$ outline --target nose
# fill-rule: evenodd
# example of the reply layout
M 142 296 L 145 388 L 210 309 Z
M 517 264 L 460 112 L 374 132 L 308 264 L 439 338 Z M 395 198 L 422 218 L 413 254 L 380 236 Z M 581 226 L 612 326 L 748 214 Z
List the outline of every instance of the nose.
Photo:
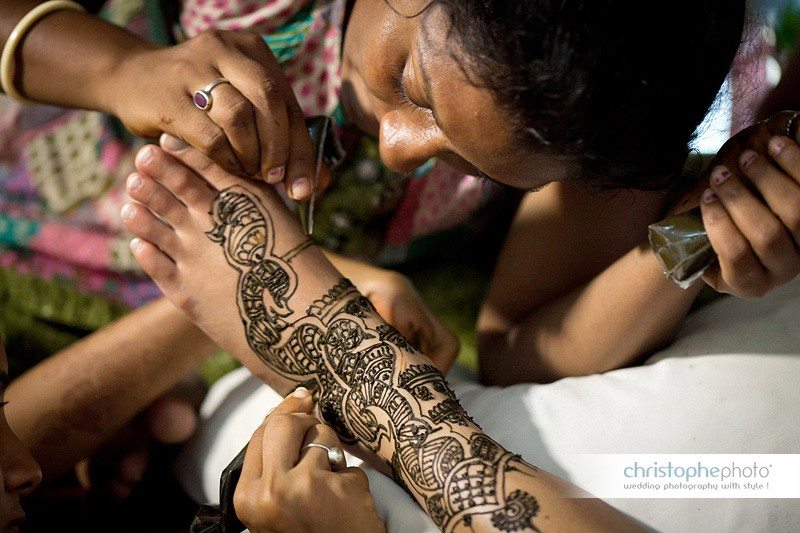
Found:
M 392 110 L 387 112 L 381 117 L 379 133 L 379 147 L 381 159 L 387 167 L 397 172 L 406 173 L 410 172 L 422 165 L 431 158 L 441 153 L 448 151 L 448 142 L 442 131 L 434 123 L 414 121 L 405 110 Z
M 39 465 L 13 433 L 11 439 L 4 439 L 3 445 L 2 464 L 3 478 L 6 492 L 15 494 L 21 497 L 31 493 L 40 483 L 42 479 L 42 473 Z

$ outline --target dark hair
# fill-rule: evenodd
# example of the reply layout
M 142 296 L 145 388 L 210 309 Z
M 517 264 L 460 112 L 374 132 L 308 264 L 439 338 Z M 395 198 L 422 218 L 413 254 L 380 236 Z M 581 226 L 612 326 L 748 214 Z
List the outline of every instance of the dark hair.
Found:
M 745 14 L 745 0 L 676 0 L 655 4 L 640 0 L 432 0 L 430 6 L 443 6 L 451 22 L 450 35 L 454 55 L 475 84 L 493 90 L 499 104 L 509 112 L 523 136 L 523 147 L 560 155 L 577 164 L 582 172 L 581 179 L 605 188 L 663 189 L 681 171 L 693 134 L 711 106 L 727 74 L 742 37 Z

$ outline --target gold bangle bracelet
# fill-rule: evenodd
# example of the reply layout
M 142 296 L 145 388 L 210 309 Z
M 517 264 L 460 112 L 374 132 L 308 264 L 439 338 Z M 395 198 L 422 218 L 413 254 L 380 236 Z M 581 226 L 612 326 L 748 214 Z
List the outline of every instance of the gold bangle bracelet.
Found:
M 24 36 L 30 31 L 31 27 L 48 14 L 60 10 L 70 10 L 85 11 L 81 5 L 71 0 L 50 0 L 39 5 L 26 14 L 17 24 L 12 31 L 7 40 L 0 57 L 0 86 L 6 95 L 22 103 L 31 103 L 14 87 L 14 78 L 16 69 L 15 58 L 16 50 Z

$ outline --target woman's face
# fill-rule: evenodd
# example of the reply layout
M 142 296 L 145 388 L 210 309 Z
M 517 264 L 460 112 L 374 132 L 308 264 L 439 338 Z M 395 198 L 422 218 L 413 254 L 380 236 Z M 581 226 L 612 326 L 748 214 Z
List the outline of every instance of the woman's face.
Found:
M 38 464 L 27 451 L 8 425 L 5 415 L 5 390 L 8 383 L 8 368 L 6 355 L 4 349 L 0 345 L 0 532 L 16 532 L 24 519 L 25 515 L 20 502 L 20 498 L 30 493 L 39 483 L 41 479 L 41 471 Z
M 452 37 L 448 40 L 448 18 L 439 6 L 424 9 L 430 0 L 356 0 L 346 31 L 343 52 L 343 76 L 342 101 L 348 117 L 366 132 L 378 136 L 381 158 L 388 167 L 399 172 L 410 172 L 432 157 L 438 157 L 454 167 L 473 174 L 481 173 L 495 180 L 517 188 L 530 189 L 564 177 L 566 167 L 554 157 L 522 150 L 506 112 L 495 103 L 492 92 L 471 84 L 460 63 L 451 56 L 451 51 L 460 52 Z

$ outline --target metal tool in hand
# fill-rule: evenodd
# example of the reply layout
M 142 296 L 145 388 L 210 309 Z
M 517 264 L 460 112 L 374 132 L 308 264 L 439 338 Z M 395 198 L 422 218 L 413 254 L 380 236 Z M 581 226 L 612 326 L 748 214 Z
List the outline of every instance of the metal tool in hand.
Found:
M 301 224 L 306 234 L 311 235 L 313 232 L 316 201 L 316 189 L 318 185 L 321 170 L 324 164 L 330 170 L 339 165 L 344 158 L 345 154 L 336 135 L 332 118 L 324 115 L 320 116 L 308 117 L 305 122 L 314 147 L 316 156 L 315 171 L 312 183 L 312 196 L 307 200 L 298 204 L 298 213 Z

